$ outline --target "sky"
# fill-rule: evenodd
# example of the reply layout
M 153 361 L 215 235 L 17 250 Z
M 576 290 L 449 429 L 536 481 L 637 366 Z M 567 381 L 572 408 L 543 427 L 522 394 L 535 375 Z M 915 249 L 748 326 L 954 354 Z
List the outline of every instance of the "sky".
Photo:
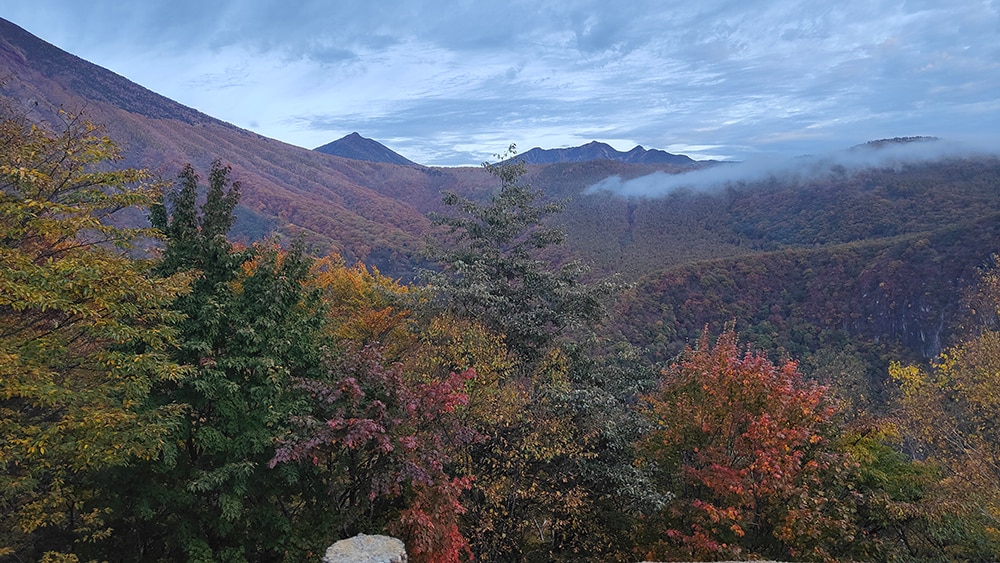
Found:
M 379 0 L 3 0 L 0 16 L 53 44 L 179 102 L 236 125 L 304 148 L 314 148 L 356 131 L 423 165 L 476 165 L 516 143 L 519 150 L 576 146 L 597 139 L 625 151 L 638 144 L 704 159 L 748 161 L 829 152 L 883 137 L 930 135 L 973 145 L 1000 145 L 1000 0 L 697 0 L 463 1 Z

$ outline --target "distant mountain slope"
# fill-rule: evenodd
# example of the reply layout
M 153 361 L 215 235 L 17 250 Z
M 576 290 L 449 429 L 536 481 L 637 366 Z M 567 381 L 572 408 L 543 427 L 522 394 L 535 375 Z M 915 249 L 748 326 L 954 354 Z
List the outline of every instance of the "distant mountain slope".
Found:
M 373 162 L 377 162 L 400 165 L 416 165 L 416 164 L 374 140 L 366 138 L 354 132 L 342 138 L 316 148 L 316 151 L 345 158 Z
M 245 186 L 234 232 L 236 239 L 256 240 L 276 232 L 289 237 L 303 236 L 317 252 L 338 251 L 349 263 L 360 260 L 375 265 L 388 275 L 409 277 L 422 259 L 422 249 L 434 230 L 425 213 L 442 209 L 441 191 L 447 190 L 480 198 L 497 186 L 495 180 L 478 167 L 440 168 L 395 165 L 340 157 L 298 147 L 264 137 L 193 110 L 139 86 L 114 73 L 58 49 L 9 22 L 0 20 L 0 98 L 36 122 L 58 122 L 58 108 L 85 112 L 85 117 L 106 127 L 110 137 L 123 146 L 123 165 L 144 167 L 170 181 L 188 161 L 199 171 L 206 171 L 212 159 L 219 158 L 233 167 L 233 176 Z M 611 175 L 632 177 L 660 170 L 676 172 L 684 167 L 668 164 L 628 164 L 607 159 L 587 162 L 530 167 L 529 179 L 553 198 L 575 197 L 588 186 Z
M 617 326 L 624 336 L 643 349 L 651 358 L 666 361 L 675 357 L 687 343 L 695 342 L 706 327 L 718 332 L 726 323 L 734 323 L 748 342 L 777 356 L 792 356 L 817 373 L 826 372 L 829 377 L 865 377 L 868 386 L 881 397 L 870 397 L 877 402 L 886 401 L 888 359 L 904 359 L 913 362 L 935 357 L 946 347 L 954 344 L 970 330 L 971 312 L 963 300 L 981 268 L 990 264 L 989 255 L 1000 247 L 1000 215 L 992 214 L 961 224 L 921 234 L 807 249 L 788 250 L 683 265 L 643 278 L 620 304 Z
M 463 184 L 475 187 L 490 183 L 487 175 L 478 169 L 459 169 L 450 174 L 434 175 L 412 168 L 340 158 L 273 140 L 215 119 L 152 92 L 120 76 L 56 48 L 11 23 L 0 19 L 0 100 L 37 123 L 59 123 L 58 109 L 84 113 L 85 118 L 106 127 L 109 136 L 123 147 L 123 165 L 146 167 L 167 180 L 173 178 L 188 161 L 204 172 L 215 157 L 233 166 L 233 176 L 244 184 L 235 236 L 252 240 L 276 231 L 290 237 L 302 236 L 319 252 L 336 251 L 349 262 L 364 260 L 377 265 L 390 275 L 411 273 L 432 224 L 416 207 L 391 195 L 398 186 L 440 200 L 439 191 Z
M 637 146 L 626 152 L 619 151 L 605 143 L 594 141 L 578 147 L 554 149 L 543 149 L 536 147 L 520 155 L 518 159 L 530 164 L 544 164 L 568 162 L 582 162 L 594 160 L 609 160 L 627 163 L 693 165 L 696 161 L 684 155 L 677 155 L 656 149 L 647 150 L 641 146 Z
M 11 22 L 0 18 L 0 40 L 5 48 L 0 48 L 0 68 L 4 69 L 5 75 L 0 76 L 0 81 L 12 78 L 24 78 L 23 72 L 17 72 L 17 68 L 26 65 L 62 87 L 60 101 L 71 96 L 108 104 L 136 114 L 155 119 L 174 119 L 190 124 L 206 123 L 213 120 L 208 116 L 135 84 L 123 77 L 60 49 L 39 39 Z

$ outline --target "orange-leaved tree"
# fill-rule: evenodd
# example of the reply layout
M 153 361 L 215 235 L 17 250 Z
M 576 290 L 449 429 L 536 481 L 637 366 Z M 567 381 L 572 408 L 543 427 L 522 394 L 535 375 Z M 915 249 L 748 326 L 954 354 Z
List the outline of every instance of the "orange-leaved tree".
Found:
M 640 462 L 653 470 L 659 487 L 675 496 L 661 511 L 649 518 L 645 547 L 651 556 L 713 559 L 721 557 L 773 557 L 822 558 L 829 555 L 827 540 L 850 541 L 849 515 L 839 513 L 836 499 L 823 489 L 823 472 L 829 468 L 833 457 L 827 436 L 834 410 L 829 403 L 826 389 L 805 381 L 791 360 L 776 365 L 761 354 L 741 350 L 732 328 L 711 343 L 706 331 L 697 348 L 687 348 L 680 361 L 665 370 L 659 389 L 645 398 L 645 411 L 655 429 L 642 441 Z

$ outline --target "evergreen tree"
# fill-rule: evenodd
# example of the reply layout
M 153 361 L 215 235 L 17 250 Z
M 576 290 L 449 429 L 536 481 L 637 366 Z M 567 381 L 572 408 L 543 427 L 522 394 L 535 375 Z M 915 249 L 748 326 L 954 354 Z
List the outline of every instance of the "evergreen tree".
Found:
M 552 267 L 539 257 L 545 250 L 563 243 L 564 233 L 545 225 L 545 219 L 562 210 L 562 204 L 540 202 L 541 194 L 525 182 L 526 166 L 514 157 L 514 145 L 495 163 L 485 163 L 484 169 L 501 184 L 484 204 L 448 192 L 444 201 L 458 212 L 434 218 L 458 237 L 457 245 L 439 254 L 444 269 L 430 279 L 447 314 L 476 323 L 501 336 L 514 360 L 506 376 L 486 384 L 493 389 L 472 392 L 469 409 L 475 430 L 487 439 L 469 447 L 464 467 L 475 479 L 467 496 L 466 529 L 475 552 L 483 559 L 545 560 L 587 556 L 611 559 L 628 557 L 628 537 L 621 534 L 622 510 L 633 507 L 639 496 L 629 494 L 623 505 L 611 500 L 607 483 L 618 483 L 637 490 L 645 477 L 629 468 L 631 446 L 642 423 L 624 403 L 635 394 L 619 393 L 616 386 L 629 387 L 647 376 L 639 365 L 622 372 L 584 351 L 584 342 L 594 343 L 590 329 L 605 315 L 603 299 L 617 288 L 612 282 L 584 283 L 585 268 L 577 262 Z
M 435 215 L 434 220 L 458 235 L 458 244 L 437 256 L 445 270 L 431 279 L 451 311 L 457 316 L 477 320 L 496 332 L 505 334 L 509 347 L 529 363 L 539 361 L 566 331 L 595 322 L 605 314 L 601 298 L 614 290 L 613 284 L 586 284 L 580 279 L 586 268 L 575 261 L 553 269 L 538 258 L 539 251 L 563 242 L 565 235 L 560 229 L 543 226 L 545 218 L 562 210 L 562 203 L 539 203 L 541 193 L 524 181 L 527 166 L 516 158 L 516 147 L 512 144 L 504 155 L 497 155 L 498 163 L 483 163 L 484 169 L 500 183 L 499 190 L 490 197 L 488 203 L 479 203 L 452 193 L 445 193 L 444 202 L 459 212 L 451 215 Z

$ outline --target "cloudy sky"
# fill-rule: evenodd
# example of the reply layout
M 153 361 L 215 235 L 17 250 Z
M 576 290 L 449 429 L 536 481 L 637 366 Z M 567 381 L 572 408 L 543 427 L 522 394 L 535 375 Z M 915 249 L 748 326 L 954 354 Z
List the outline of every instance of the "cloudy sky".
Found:
M 478 164 L 514 141 L 521 150 L 573 146 L 599 139 L 625 151 L 637 144 L 701 158 L 741 159 L 821 153 L 882 137 L 932 135 L 969 143 L 996 144 L 1000 121 L 1000 2 L 996 0 L 777 0 L 597 1 L 249 0 L 3 0 L 0 15 L 57 46 L 114 71 L 157 92 L 223 120 L 308 149 L 357 131 L 420 163 L 432 165 Z

